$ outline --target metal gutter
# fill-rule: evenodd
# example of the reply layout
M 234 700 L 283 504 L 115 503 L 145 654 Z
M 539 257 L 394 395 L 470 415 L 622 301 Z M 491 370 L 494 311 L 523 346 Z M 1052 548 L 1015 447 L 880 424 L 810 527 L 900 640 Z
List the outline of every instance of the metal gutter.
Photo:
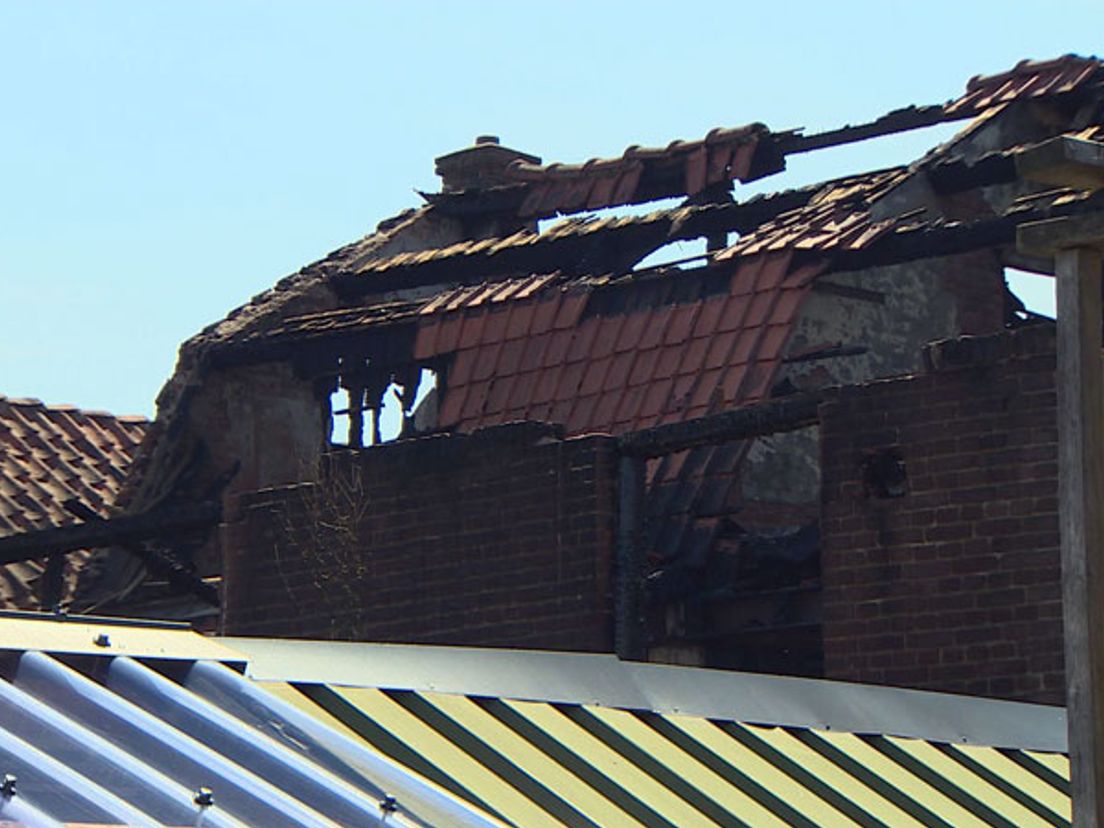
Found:
M 619 661 L 614 655 L 558 653 L 512 650 L 239 638 L 225 638 L 220 641 L 248 657 L 247 675 L 256 680 L 404 690 L 568 704 L 586 704 L 729 721 L 858 733 L 875 733 L 949 743 L 1056 752 L 1066 751 L 1064 708 L 851 683 Z

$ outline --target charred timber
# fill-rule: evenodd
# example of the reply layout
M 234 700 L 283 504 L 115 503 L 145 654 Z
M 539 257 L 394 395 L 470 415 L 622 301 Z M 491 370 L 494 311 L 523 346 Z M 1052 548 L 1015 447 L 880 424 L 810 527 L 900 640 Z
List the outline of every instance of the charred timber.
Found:
M 617 270 L 615 259 L 636 260 L 667 243 L 705 237 L 722 232 L 747 233 L 783 213 L 804 206 L 824 185 L 818 184 L 740 203 L 696 206 L 689 210 L 669 211 L 605 229 L 559 234 L 550 233 L 524 244 L 506 247 L 489 254 L 484 247 L 469 254 L 459 253 L 410 265 L 360 273 L 333 273 L 333 283 L 343 297 L 350 299 L 373 293 L 445 284 L 477 284 L 563 268 L 563 262 L 577 262 L 578 276 Z
M 187 531 L 210 528 L 219 522 L 221 514 L 220 505 L 214 501 L 92 521 L 76 525 L 46 528 L 0 538 L 0 565 L 55 554 L 85 549 L 127 544 L 171 537 Z
M 811 135 L 793 135 L 779 141 L 779 147 L 784 154 L 795 154 L 862 141 L 868 139 L 935 125 L 941 123 L 973 117 L 973 112 L 948 117 L 942 106 L 928 105 L 919 107 L 913 106 L 896 110 L 865 124 L 852 125 Z
M 819 421 L 818 408 L 822 398 L 820 394 L 802 394 L 743 407 L 731 411 L 628 433 L 619 438 L 618 444 L 621 454 L 638 457 L 656 457 L 701 446 L 745 439 L 798 430 L 815 424 Z

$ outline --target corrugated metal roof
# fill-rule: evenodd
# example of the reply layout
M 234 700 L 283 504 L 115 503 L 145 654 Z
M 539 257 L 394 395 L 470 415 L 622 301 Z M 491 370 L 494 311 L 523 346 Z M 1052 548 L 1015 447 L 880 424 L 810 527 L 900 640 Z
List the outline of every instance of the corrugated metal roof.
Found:
M 0 795 L 0 817 L 30 824 L 311 825 L 565 825 L 569 826 L 850 825 L 1069 825 L 1068 761 L 1060 753 L 903 735 L 865 710 L 870 699 L 895 697 L 906 720 L 911 703 L 931 712 L 942 704 L 952 721 L 971 708 L 980 724 L 976 736 L 1014 707 L 1005 729 L 1029 731 L 1041 721 L 1061 732 L 1062 719 L 1039 707 L 896 690 L 649 665 L 622 665 L 606 657 L 225 638 L 220 644 L 248 666 L 245 677 L 218 660 L 165 660 L 105 655 L 92 643 L 79 658 L 15 649 L 0 679 L 0 772 L 16 775 L 15 796 Z M 782 710 L 799 695 L 814 709 L 824 694 L 853 720 L 851 728 L 795 724 Z M 749 679 L 757 682 L 757 721 L 732 716 L 746 700 Z M 667 693 L 681 681 L 673 706 L 657 709 L 643 701 L 665 684 Z M 694 695 L 704 685 L 717 694 L 712 711 L 694 710 Z M 210 788 L 214 804 L 201 808 L 192 800 L 198 788 Z M 532 686 L 544 675 L 557 676 L 551 696 Z M 380 804 L 394 798 L 398 811 Z

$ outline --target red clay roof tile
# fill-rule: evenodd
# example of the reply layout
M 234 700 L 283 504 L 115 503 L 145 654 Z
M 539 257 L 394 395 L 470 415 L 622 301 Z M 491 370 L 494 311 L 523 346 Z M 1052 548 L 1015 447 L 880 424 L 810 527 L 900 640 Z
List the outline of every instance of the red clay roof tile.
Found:
M 555 292 L 542 296 L 536 304 L 531 330 L 531 334 L 541 334 L 552 330 L 560 305 L 560 292 Z
M 693 336 L 705 336 L 714 334 L 718 329 L 719 322 L 724 312 L 728 297 L 724 295 L 717 295 L 702 301 L 699 314 L 695 323 Z
M 589 395 L 600 392 L 604 387 L 606 377 L 613 359 L 608 356 L 590 362 L 584 375 L 579 390 L 580 395 Z
M 578 323 L 581 315 L 586 306 L 589 296 L 589 292 L 578 290 L 570 290 L 563 293 L 559 309 L 553 325 L 554 329 L 563 329 L 575 327 Z
M 758 359 L 772 361 L 779 357 L 792 329 L 789 324 L 772 324 L 767 327 L 759 348 Z
M 617 390 L 604 392 L 600 395 L 595 405 L 591 421 L 588 426 L 595 429 L 607 428 L 613 424 L 617 409 L 623 394 Z
M 460 422 L 470 384 L 464 384 L 450 384 L 447 391 L 444 395 L 438 415 L 440 425 L 444 427 L 454 427 Z
M 572 343 L 573 333 L 570 329 L 554 331 L 549 337 L 547 347 L 544 353 L 542 365 L 547 366 L 556 366 L 566 363 L 568 352 Z
M 663 338 L 664 345 L 668 346 L 682 344 L 690 337 L 699 308 L 696 303 L 678 306 L 673 309 Z
M 560 375 L 560 381 L 555 394 L 556 400 L 571 400 L 578 395 L 583 378 L 588 368 L 588 364 L 583 362 L 566 363 Z
M 729 364 L 736 365 L 740 365 L 749 363 L 754 355 L 755 349 L 758 343 L 760 332 L 759 328 L 746 328 L 740 332 L 734 349 L 730 357 Z
M 480 310 L 469 310 L 459 316 L 462 320 L 457 340 L 457 349 L 466 349 L 476 347 L 484 339 L 485 313 Z
M 36 400 L 10 399 L 0 396 L 0 536 L 30 529 L 77 522 L 62 504 L 72 497 L 106 517 L 131 461 L 150 424 L 143 418 L 119 418 L 100 412 L 85 412 L 71 406 L 47 406 Z M 35 584 L 42 571 L 41 561 L 23 561 L 0 568 L 0 604 L 8 608 L 39 609 Z M 69 554 L 65 589 L 71 590 L 77 572 L 88 560 L 88 552 Z
M 665 409 L 673 384 L 673 380 L 668 379 L 650 383 L 646 387 L 646 391 L 640 405 L 640 417 L 652 418 L 656 417 Z
M 639 349 L 648 349 L 657 347 L 663 342 L 665 333 L 675 309 L 666 306 L 649 312 L 639 312 L 645 318 L 646 323 L 638 345 Z
M 515 398 L 514 387 L 517 374 L 512 376 L 498 376 L 490 381 L 490 386 L 486 392 L 486 411 L 499 413 L 507 411 L 512 407 Z
M 730 406 L 738 404 L 743 401 L 744 397 L 741 393 L 741 387 L 747 372 L 747 365 L 731 365 L 725 372 L 721 381 L 722 394 L 725 406 Z
M 451 313 L 443 316 L 438 327 L 437 335 L 434 345 L 436 353 L 447 353 L 457 349 L 463 320 L 462 313 Z
M 650 314 L 640 313 L 627 314 L 618 334 L 614 349 L 619 352 L 638 348 L 645 328 L 650 321 Z
M 654 380 L 660 353 L 660 349 L 651 349 L 643 351 L 638 351 L 628 379 L 628 385 L 636 385 L 650 382 Z
M 770 318 L 772 310 L 778 298 L 778 294 L 774 292 L 764 292 L 753 295 L 744 320 L 744 329 L 758 328 L 766 324 Z
M 658 357 L 654 371 L 655 378 L 660 379 L 664 379 L 672 377 L 680 372 L 682 360 L 682 355 L 680 350 L 676 347 L 667 347 L 658 349 Z
M 547 404 L 554 400 L 560 378 L 563 368 L 549 368 L 538 372 L 538 377 L 532 399 L 532 404 Z
M 509 340 L 528 336 L 535 310 L 533 302 L 515 301 L 511 306 L 506 336 Z
M 710 408 L 715 396 L 719 398 L 721 395 L 720 382 L 724 372 L 721 368 L 706 371 L 700 375 L 689 400 L 690 408 L 698 407 L 705 408 Z
M 508 376 L 516 373 L 520 368 L 522 356 L 527 345 L 527 340 L 521 338 L 508 340 L 503 343 L 502 350 L 499 355 L 498 372 L 500 376 Z
M 476 352 L 475 363 L 472 373 L 472 379 L 476 381 L 486 380 L 495 375 L 498 361 L 503 345 L 498 342 L 480 346 Z
M 468 391 L 461 414 L 461 418 L 471 420 L 482 416 L 490 388 L 490 381 L 471 382 L 467 387 Z M 499 410 L 496 406 L 492 411 Z
M 602 317 L 598 324 L 598 329 L 590 347 L 590 359 L 600 359 L 612 354 L 621 329 L 626 317 L 620 316 Z
M 551 336 L 548 332 L 526 338 L 526 346 L 523 352 L 520 368 L 521 372 L 533 371 L 541 367 L 543 363 L 544 354 Z
M 567 357 L 569 362 L 583 361 L 591 358 L 592 347 L 600 328 L 600 319 L 596 317 L 591 317 L 580 324 L 576 330 Z
M 494 305 L 487 311 L 484 323 L 483 342 L 498 342 L 506 339 L 506 331 L 509 319 L 509 311 L 507 307 L 500 304 Z
M 457 353 L 452 363 L 448 377 L 450 387 L 457 387 L 465 385 L 471 381 L 478 353 L 478 349 L 468 349 Z

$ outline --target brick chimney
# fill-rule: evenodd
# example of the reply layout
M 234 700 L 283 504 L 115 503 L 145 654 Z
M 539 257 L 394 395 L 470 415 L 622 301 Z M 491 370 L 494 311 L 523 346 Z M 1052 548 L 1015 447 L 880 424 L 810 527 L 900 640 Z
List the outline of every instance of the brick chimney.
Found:
M 527 163 L 540 164 L 541 158 L 501 146 L 498 136 L 484 135 L 476 138 L 473 146 L 439 157 L 435 161 L 435 171 L 442 179 L 444 192 L 472 189 L 484 189 L 514 182 L 505 173 L 507 166 L 514 160 L 521 160 Z

